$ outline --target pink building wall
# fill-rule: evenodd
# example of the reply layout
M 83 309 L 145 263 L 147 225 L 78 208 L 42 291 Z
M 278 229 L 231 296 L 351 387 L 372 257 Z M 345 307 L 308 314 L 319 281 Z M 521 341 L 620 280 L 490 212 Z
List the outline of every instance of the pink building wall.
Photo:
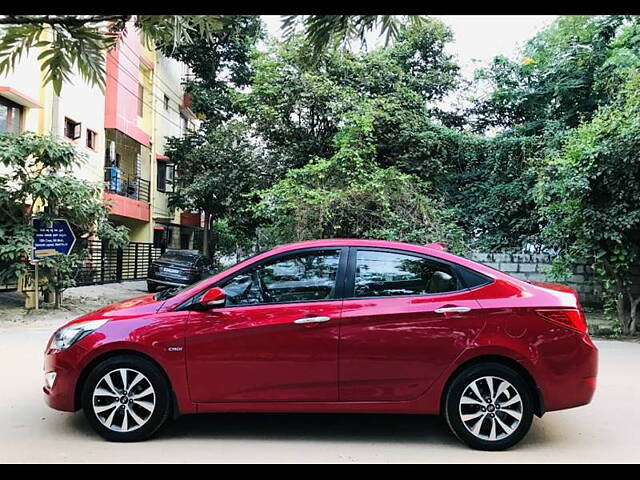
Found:
M 129 22 L 126 35 L 123 35 L 119 43 L 107 54 L 106 65 L 105 114 L 105 128 L 114 128 L 127 135 L 146 147 L 150 147 L 150 135 L 138 127 L 138 85 L 141 81 L 140 70 L 141 57 L 145 59 L 140 38 L 138 31 L 133 27 L 133 22 Z M 152 103 L 152 97 L 143 99 L 147 103 Z M 142 61 L 145 65 L 149 66 L 149 61 Z

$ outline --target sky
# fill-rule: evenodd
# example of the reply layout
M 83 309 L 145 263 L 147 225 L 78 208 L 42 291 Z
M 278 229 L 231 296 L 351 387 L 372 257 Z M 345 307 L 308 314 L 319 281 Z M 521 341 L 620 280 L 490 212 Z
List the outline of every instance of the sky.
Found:
M 493 57 L 500 54 L 513 58 L 517 58 L 519 48 L 530 38 L 543 28 L 553 22 L 558 16 L 542 15 L 434 15 L 452 28 L 454 35 L 454 41 L 447 46 L 447 51 L 456 57 L 461 68 L 462 75 L 466 78 L 471 78 L 475 69 L 488 64 Z M 276 15 L 265 15 L 261 17 L 266 25 L 268 33 L 280 38 L 280 17 Z M 369 45 L 383 44 L 384 39 L 378 37 L 372 31 L 368 38 Z

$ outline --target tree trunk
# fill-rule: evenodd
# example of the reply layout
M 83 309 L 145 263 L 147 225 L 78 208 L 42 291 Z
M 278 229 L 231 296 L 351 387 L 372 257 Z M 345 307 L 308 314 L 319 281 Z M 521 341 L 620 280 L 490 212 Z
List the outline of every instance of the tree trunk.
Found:
M 637 334 L 637 309 L 640 302 L 640 297 L 634 299 L 629 291 L 630 309 L 630 325 L 629 330 L 631 335 Z
M 625 310 L 625 298 L 623 293 L 618 293 L 617 298 L 616 304 L 617 316 L 619 322 L 621 326 L 623 336 L 624 335 L 629 335 L 629 323 L 627 318 L 627 314 Z
M 204 257 L 208 257 L 209 251 L 209 232 L 210 214 L 206 212 L 204 214 L 205 217 L 203 235 L 203 244 L 202 249 Z
M 54 308 L 56 309 L 60 308 L 61 304 L 62 295 L 62 291 L 58 290 L 56 290 L 54 296 Z

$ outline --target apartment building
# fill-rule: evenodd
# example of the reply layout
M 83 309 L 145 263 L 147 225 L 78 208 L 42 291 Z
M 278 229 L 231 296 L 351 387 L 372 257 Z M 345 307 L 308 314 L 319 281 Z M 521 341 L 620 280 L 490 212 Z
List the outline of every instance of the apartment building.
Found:
M 41 134 L 53 134 L 76 144 L 86 155 L 87 161 L 73 172 L 80 178 L 101 183 L 104 187 L 104 202 L 110 205 L 110 219 L 117 224 L 126 225 L 130 231 L 131 247 L 117 254 L 117 261 L 105 261 L 106 250 L 96 238 L 91 244 L 96 258 L 88 268 L 93 271 L 90 281 L 106 281 L 146 277 L 146 264 L 167 248 L 194 248 L 194 236 L 202 229 L 202 215 L 169 208 L 168 200 L 176 174 L 172 159 L 166 155 L 166 137 L 184 134 L 187 130 L 197 128 L 197 119 L 188 107 L 189 99 L 185 96 L 181 81 L 187 71 L 184 65 L 145 47 L 131 21 L 127 33 L 106 56 L 106 86 L 104 90 L 87 84 L 76 71 L 64 85 L 60 95 L 56 95 L 52 86 L 43 84 L 37 49 L 30 51 L 13 71 L 0 78 L 0 131 L 31 131 Z M 98 275 L 95 271 L 98 267 L 103 270 Z

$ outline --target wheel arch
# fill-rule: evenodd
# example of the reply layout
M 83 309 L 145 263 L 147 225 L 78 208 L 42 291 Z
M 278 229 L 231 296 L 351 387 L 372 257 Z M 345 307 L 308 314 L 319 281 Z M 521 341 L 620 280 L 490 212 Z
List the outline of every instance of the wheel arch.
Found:
M 450 374 L 441 392 L 440 405 L 440 411 L 444 411 L 444 404 L 449 387 L 458 374 L 464 370 L 472 366 L 488 362 L 499 363 L 512 369 L 522 376 L 529 387 L 533 397 L 534 405 L 534 412 L 538 417 L 542 417 L 545 412 L 544 398 L 541 391 L 531 373 L 521 364 L 515 360 L 506 356 L 495 354 L 485 354 L 470 359 L 461 364 Z
M 122 349 L 111 350 L 98 355 L 85 365 L 76 383 L 74 394 L 74 407 L 76 412 L 81 409 L 81 397 L 85 382 L 90 372 L 100 363 L 110 358 L 123 355 L 134 356 L 145 359 L 155 365 L 163 375 L 169 386 L 171 394 L 171 414 L 175 419 L 179 414 L 179 408 L 176 395 L 170 377 L 162 366 L 154 358 L 147 354 L 137 350 L 124 348 Z

